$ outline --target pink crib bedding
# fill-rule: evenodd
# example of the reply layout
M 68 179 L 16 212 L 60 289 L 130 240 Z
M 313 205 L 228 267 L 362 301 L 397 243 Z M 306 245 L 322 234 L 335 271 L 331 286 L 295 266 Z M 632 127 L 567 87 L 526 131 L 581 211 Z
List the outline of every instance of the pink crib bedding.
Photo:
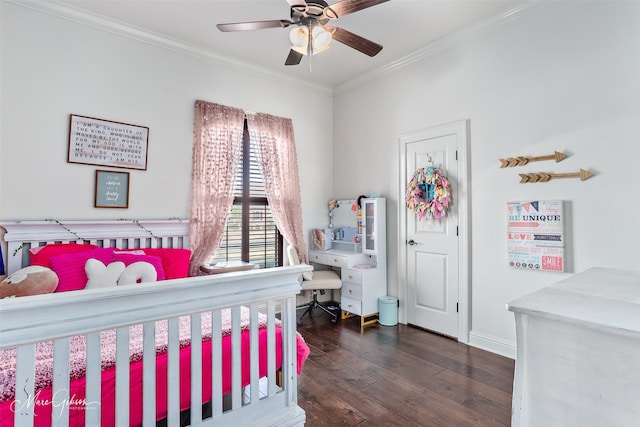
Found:
M 22 410 L 24 405 L 35 406 L 35 426 L 50 426 L 52 416 L 58 416 L 62 405 L 69 405 L 70 426 L 84 426 L 85 411 L 100 410 L 102 426 L 115 426 L 115 347 L 112 341 L 116 335 L 106 337 L 103 331 L 102 344 L 101 402 L 85 402 L 84 351 L 81 343 L 71 343 L 71 375 L 69 400 L 64 402 L 52 395 L 51 372 L 46 367 L 46 355 L 42 359 L 36 375 L 35 398 L 30 402 L 15 402 L 15 377 L 11 378 L 10 355 L 11 350 L 2 350 L 2 368 L 0 390 L 0 426 L 13 425 L 14 414 Z M 142 328 L 130 327 L 130 426 L 137 426 L 142 424 L 142 382 L 143 362 L 141 358 L 142 340 Z M 156 419 L 160 420 L 167 416 L 167 376 L 166 329 L 158 323 L 156 330 Z M 190 408 L 190 383 L 191 353 L 188 318 L 180 318 L 180 410 Z M 210 319 L 203 314 L 202 327 L 203 343 L 202 347 L 203 385 L 202 395 L 203 403 L 211 400 L 211 332 Z M 223 395 L 231 392 L 231 342 L 229 313 L 223 312 L 222 363 Z M 250 333 L 248 329 L 247 313 L 243 307 L 241 344 L 242 350 L 242 386 L 250 384 Z M 262 317 L 259 332 L 259 377 L 267 375 L 267 333 Z M 301 336 L 296 334 L 297 371 L 298 375 L 310 351 Z M 276 325 L 276 366 L 280 368 L 282 361 L 282 340 L 280 327 Z

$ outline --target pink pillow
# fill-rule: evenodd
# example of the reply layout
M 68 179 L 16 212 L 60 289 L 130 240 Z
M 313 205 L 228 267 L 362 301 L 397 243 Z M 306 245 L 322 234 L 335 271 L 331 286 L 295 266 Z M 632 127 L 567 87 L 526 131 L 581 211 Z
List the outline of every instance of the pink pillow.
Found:
M 92 244 L 80 244 L 67 243 L 63 244 L 48 244 L 44 246 L 31 248 L 29 252 L 30 254 L 30 265 L 37 265 L 51 268 L 50 262 L 50 258 L 58 255 L 76 253 L 91 250 L 97 248 L 97 246 Z
M 147 255 L 158 256 L 162 259 L 162 263 L 164 268 L 164 272 L 166 279 L 187 278 L 189 274 L 189 267 L 191 252 L 189 249 L 173 248 L 141 248 Z
M 84 251 L 75 253 L 58 255 L 50 258 L 51 268 L 58 276 L 59 282 L 56 292 L 62 292 L 85 289 L 88 279 L 85 270 L 86 261 L 91 258 L 97 259 L 107 265 L 113 260 L 113 248 L 97 248 L 88 251 Z
M 114 261 L 121 261 L 127 266 L 135 262 L 141 261 L 150 263 L 155 269 L 157 273 L 157 281 L 164 280 L 166 278 L 162 260 L 159 256 L 144 255 L 140 255 L 129 253 L 115 251 L 113 254 L 114 258 Z

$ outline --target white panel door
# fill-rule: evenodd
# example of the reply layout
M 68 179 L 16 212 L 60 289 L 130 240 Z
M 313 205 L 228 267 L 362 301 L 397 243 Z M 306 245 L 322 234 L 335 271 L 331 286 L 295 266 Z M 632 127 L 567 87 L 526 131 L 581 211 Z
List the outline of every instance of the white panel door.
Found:
M 442 219 L 426 219 L 418 220 L 412 211 L 405 209 L 406 239 L 406 243 L 407 323 L 453 337 L 458 337 L 458 314 L 459 266 L 457 194 L 458 163 L 456 157 L 460 135 L 458 126 L 442 126 L 417 133 L 412 137 L 404 140 L 405 155 L 404 159 L 405 183 L 409 182 L 417 169 L 433 165 L 442 170 L 450 182 L 452 197 L 446 216 Z

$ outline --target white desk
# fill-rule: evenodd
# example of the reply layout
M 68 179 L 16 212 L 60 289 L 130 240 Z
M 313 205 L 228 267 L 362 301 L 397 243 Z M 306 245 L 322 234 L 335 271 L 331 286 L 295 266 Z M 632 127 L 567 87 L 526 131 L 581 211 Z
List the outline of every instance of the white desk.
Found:
M 340 301 L 343 319 L 355 315 L 360 316 L 361 322 L 361 327 L 377 323 L 378 313 L 378 298 L 386 295 L 386 270 L 383 265 L 370 268 L 363 268 L 362 265 L 368 265 L 370 258 L 365 254 L 332 249 L 324 251 L 309 251 L 309 262 L 340 268 L 342 284 Z
M 512 427 L 573 427 L 623 427 L 640 426 L 640 272 L 594 268 L 511 302 L 507 306 L 516 316 L 517 354 L 513 398 Z

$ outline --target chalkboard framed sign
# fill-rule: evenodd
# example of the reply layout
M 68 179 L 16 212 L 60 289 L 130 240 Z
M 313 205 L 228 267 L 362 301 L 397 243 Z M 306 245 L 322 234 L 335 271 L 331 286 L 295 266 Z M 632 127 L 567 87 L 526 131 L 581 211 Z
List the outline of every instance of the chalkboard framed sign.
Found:
M 141 126 L 71 114 L 68 151 L 68 162 L 129 169 L 147 170 L 147 163 L 149 128 Z
M 95 187 L 95 208 L 128 208 L 129 196 L 129 184 L 130 172 L 119 172 L 104 170 L 96 170 Z

